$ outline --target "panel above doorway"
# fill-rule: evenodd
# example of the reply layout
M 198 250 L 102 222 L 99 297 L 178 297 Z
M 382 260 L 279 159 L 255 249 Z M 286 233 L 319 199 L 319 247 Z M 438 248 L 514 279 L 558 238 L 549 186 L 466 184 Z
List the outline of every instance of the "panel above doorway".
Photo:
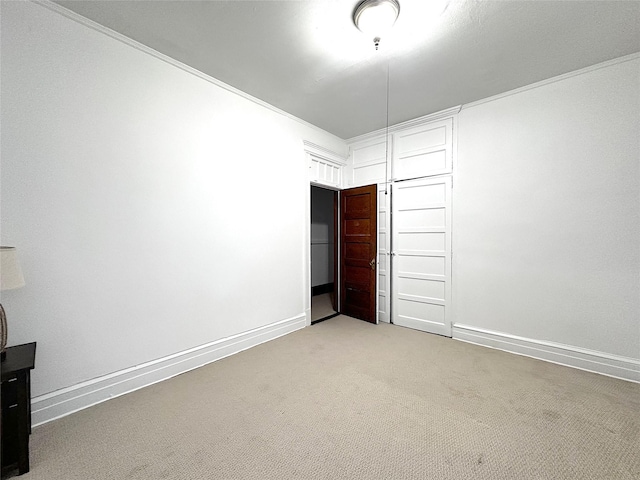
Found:
M 395 132 L 393 136 L 392 176 L 393 180 L 403 180 L 452 173 L 453 143 L 453 117 L 443 120 Z

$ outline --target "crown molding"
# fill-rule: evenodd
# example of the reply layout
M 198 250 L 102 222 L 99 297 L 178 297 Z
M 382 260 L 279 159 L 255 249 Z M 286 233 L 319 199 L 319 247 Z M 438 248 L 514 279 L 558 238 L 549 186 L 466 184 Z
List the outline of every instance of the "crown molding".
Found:
M 308 141 L 303 139 L 304 148 L 305 152 L 311 155 L 319 158 L 325 160 L 341 165 L 346 165 L 347 161 L 347 157 L 324 147 Z
M 178 68 L 203 80 L 265 108 L 314 130 L 344 140 L 329 132 L 319 127 L 274 106 L 234 87 L 149 47 L 96 22 L 80 15 L 58 4 L 54 3 L 50 0 L 29 0 L 30 2 L 48 9 L 82 25 L 112 38 L 164 62 Z
M 347 144 L 352 144 L 364 141 L 390 133 L 394 133 L 398 131 L 426 124 L 438 120 L 451 117 L 457 114 L 461 110 L 462 106 L 461 105 L 429 114 L 384 128 L 354 137 L 350 138 L 346 140 Z
M 464 109 L 470 108 L 529 90 L 537 88 L 570 78 L 588 73 L 604 68 L 635 60 L 640 58 L 640 52 L 638 52 L 603 62 L 577 70 L 563 74 L 512 90 L 462 105 L 394 125 L 389 127 L 388 132 L 393 133 L 397 131 L 455 115 Z M 346 142 L 352 144 L 371 139 L 385 134 L 386 130 L 385 128 L 347 139 Z
M 596 71 L 601 69 L 635 60 L 640 58 L 640 52 L 638 52 L 603 62 L 546 79 L 538 82 L 505 92 L 463 105 L 461 109 L 466 109 L 504 98 L 510 96 L 558 82 L 567 79 Z

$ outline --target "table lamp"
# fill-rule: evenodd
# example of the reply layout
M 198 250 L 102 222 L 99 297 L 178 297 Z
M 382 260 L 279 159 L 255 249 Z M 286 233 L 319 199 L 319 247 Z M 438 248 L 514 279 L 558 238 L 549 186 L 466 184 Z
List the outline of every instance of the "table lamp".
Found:
M 15 289 L 24 286 L 25 283 L 20 266 L 18 261 L 16 248 L 12 247 L 0 246 L 0 291 Z M 6 354 L 5 350 L 7 342 L 7 323 L 4 309 L 0 303 L 0 354 L 1 360 L 5 360 Z

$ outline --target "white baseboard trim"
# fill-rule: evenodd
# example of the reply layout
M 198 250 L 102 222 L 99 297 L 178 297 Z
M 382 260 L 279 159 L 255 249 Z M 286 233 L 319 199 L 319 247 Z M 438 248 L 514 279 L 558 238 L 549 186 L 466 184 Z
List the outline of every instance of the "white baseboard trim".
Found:
M 32 425 L 37 426 L 116 397 L 170 378 L 287 334 L 305 327 L 307 322 L 305 313 L 300 315 L 222 339 L 159 359 L 116 372 L 36 397 L 32 398 Z
M 551 342 L 536 340 L 479 328 L 467 325 L 457 324 L 453 326 L 452 338 L 459 340 L 551 362 L 634 382 L 640 383 L 640 360 L 572 346 Z

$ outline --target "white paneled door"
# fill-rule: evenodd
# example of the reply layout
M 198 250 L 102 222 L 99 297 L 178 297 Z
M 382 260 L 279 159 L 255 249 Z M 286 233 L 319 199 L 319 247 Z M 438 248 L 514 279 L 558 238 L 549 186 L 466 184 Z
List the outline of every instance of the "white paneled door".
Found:
M 393 187 L 392 217 L 393 245 L 392 284 L 394 304 L 392 309 L 393 323 L 399 325 L 447 336 L 451 336 L 451 202 L 452 190 L 451 175 L 440 177 L 435 177 L 396 182 Z

